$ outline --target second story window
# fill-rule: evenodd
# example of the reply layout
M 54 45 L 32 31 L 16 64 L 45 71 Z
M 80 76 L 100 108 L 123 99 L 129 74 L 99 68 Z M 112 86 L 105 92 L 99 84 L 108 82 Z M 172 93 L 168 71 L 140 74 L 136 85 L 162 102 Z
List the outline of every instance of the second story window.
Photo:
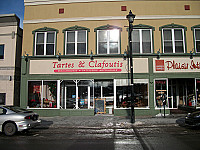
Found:
M 152 31 L 154 31 L 154 27 L 146 25 L 138 24 L 140 25 L 137 25 L 133 26 L 132 35 L 132 42 L 131 40 L 132 45 L 133 53 L 153 53 L 153 35 Z
M 120 34 L 121 28 L 115 26 L 107 25 L 106 26 L 102 26 L 95 29 L 95 32 L 97 32 L 97 54 L 120 54 Z
M 67 28 L 63 30 L 63 32 L 65 35 L 65 55 L 74 55 L 87 54 L 87 46 L 88 32 L 91 31 L 87 28 L 78 26 L 72 26 L 74 27 Z
M 57 30 L 50 28 L 45 28 L 47 27 L 39 29 L 38 29 L 34 31 L 33 32 L 34 36 L 35 34 L 34 50 L 34 56 L 36 56 L 55 55 L 56 53 L 56 38 Z
M 4 59 L 4 45 L 0 45 L 0 59 Z
M 194 36 L 194 46 L 195 52 L 200 53 L 200 25 L 195 25 L 197 26 L 193 26 L 192 28 Z
M 162 32 L 162 40 L 163 52 L 166 53 L 184 53 L 186 52 L 185 43 L 185 32 L 186 28 L 182 26 L 173 24 L 169 25 L 167 25 L 160 28 Z

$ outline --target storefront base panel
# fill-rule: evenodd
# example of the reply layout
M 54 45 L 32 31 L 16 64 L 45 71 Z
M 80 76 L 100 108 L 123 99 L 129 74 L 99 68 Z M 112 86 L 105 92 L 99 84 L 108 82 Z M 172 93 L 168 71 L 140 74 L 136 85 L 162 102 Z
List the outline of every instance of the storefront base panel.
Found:
M 160 113 L 164 114 L 164 110 L 163 109 L 159 110 L 151 109 L 153 110 L 149 109 L 144 109 L 138 110 L 140 109 L 135 109 L 135 117 L 140 116 L 155 116 Z M 131 110 L 129 109 L 115 109 L 114 111 L 114 115 L 117 116 L 130 116 L 131 114 Z M 165 110 L 165 114 L 170 114 L 170 110 Z
M 81 110 L 82 109 L 77 110 L 69 109 L 70 110 L 64 109 L 66 110 L 62 109 L 64 110 L 60 110 L 60 116 L 94 116 L 94 110 L 93 109 Z
M 45 109 L 47 110 L 43 109 L 39 110 L 40 109 L 35 109 L 31 110 L 33 111 L 38 114 L 39 114 L 40 117 L 49 117 L 60 116 L 60 111 L 58 108 L 57 110 L 53 109 L 52 110 L 50 109 Z

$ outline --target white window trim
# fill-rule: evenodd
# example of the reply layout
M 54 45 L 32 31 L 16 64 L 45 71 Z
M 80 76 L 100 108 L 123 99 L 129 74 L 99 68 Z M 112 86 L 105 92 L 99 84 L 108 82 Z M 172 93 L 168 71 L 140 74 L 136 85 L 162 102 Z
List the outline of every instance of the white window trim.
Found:
M 162 37 L 163 51 L 165 53 L 164 45 L 165 47 L 164 42 L 167 41 L 171 41 L 172 43 L 173 52 L 171 53 L 176 53 L 175 44 L 176 41 L 182 41 L 183 43 L 183 53 L 185 53 L 185 48 L 186 50 L 185 45 L 185 33 L 183 28 L 163 28 L 162 31 Z M 171 30 L 172 32 L 172 40 L 164 40 L 164 35 L 163 31 L 167 29 L 167 30 Z M 182 31 L 182 36 L 183 40 L 176 40 L 175 42 L 175 37 L 174 30 L 176 30 L 177 29 L 181 29 Z
M 195 47 L 195 52 L 198 53 L 200 53 L 200 49 L 199 52 L 197 50 L 196 41 L 199 41 L 200 41 L 200 39 L 198 40 L 196 38 L 196 29 L 200 30 L 200 28 L 194 28 L 194 41 L 195 39 L 194 43 Z
M 142 35 L 142 31 L 145 30 L 149 30 L 150 32 L 151 48 L 151 52 L 149 53 L 153 53 L 153 44 L 152 39 L 153 41 L 152 34 L 152 29 L 132 29 L 135 30 L 139 30 L 139 35 L 140 49 L 140 54 L 143 54 L 143 49 L 142 42 L 143 44 Z M 134 53 L 134 52 L 133 51 L 133 53 Z
M 100 55 L 105 55 L 103 54 L 99 54 L 99 38 L 98 40 L 99 31 L 106 31 L 107 37 L 108 37 L 107 40 L 107 53 L 105 54 L 120 54 L 120 30 L 118 29 L 112 29 L 114 30 L 118 30 L 119 34 L 118 41 L 118 52 L 116 53 L 110 53 L 110 48 L 109 47 L 110 41 L 109 36 L 110 38 L 110 32 L 109 31 L 111 30 L 97 30 L 97 54 Z
M 34 52 L 34 56 L 46 56 L 46 50 L 47 42 L 47 33 L 54 33 L 54 43 L 50 43 L 53 44 L 54 44 L 54 54 L 52 55 L 47 55 L 48 56 L 54 56 L 55 54 L 55 48 L 56 42 L 55 44 L 56 38 L 56 32 L 54 31 L 49 31 L 47 32 L 36 32 L 35 35 L 35 45 Z M 37 47 L 37 34 L 40 33 L 44 33 L 44 44 L 43 42 L 44 46 L 44 55 L 36 55 Z M 48 44 L 50 44 L 49 42 Z
M 75 32 L 75 54 L 74 55 L 85 55 L 83 54 L 78 54 L 77 46 L 79 42 L 80 43 L 79 41 L 78 43 L 78 32 L 81 31 L 85 31 L 86 33 L 85 42 L 86 40 L 86 49 L 85 54 L 87 54 L 87 35 L 88 37 L 87 32 L 88 34 L 87 30 L 75 30 L 73 31 L 65 31 L 65 55 L 72 55 L 74 54 L 67 54 L 67 42 L 67 38 L 68 32 Z M 68 43 L 72 43 L 70 42 L 68 42 Z
M 42 101 L 41 100 L 42 107 L 43 105 L 43 99 L 44 97 L 43 92 L 44 88 L 43 90 L 44 82 L 55 81 L 57 82 L 57 107 L 55 108 L 43 108 L 45 107 L 40 108 L 36 108 L 30 107 L 27 105 L 27 109 L 40 109 L 38 110 L 45 109 L 51 109 L 49 110 L 55 109 L 59 109 L 60 107 L 60 80 L 28 80 L 27 83 L 27 89 L 28 87 L 28 83 L 31 82 L 41 82 L 42 83 L 41 86 L 42 86 L 41 89 L 41 96 L 40 97 Z M 28 92 L 27 94 L 29 94 Z

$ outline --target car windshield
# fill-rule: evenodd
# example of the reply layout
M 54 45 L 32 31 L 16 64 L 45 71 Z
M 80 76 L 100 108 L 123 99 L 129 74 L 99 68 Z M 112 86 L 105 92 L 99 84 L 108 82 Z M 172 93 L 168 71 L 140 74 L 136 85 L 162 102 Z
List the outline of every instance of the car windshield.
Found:
M 21 107 L 9 106 L 5 106 L 5 108 L 9 109 L 17 113 L 21 112 L 25 113 L 29 113 L 33 111 L 28 111 L 27 109 L 19 108 Z

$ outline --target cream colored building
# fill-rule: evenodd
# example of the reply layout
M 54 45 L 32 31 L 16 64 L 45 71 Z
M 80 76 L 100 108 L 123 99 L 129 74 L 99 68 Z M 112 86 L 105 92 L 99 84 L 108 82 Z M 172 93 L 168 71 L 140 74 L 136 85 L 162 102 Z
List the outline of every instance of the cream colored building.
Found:
M 16 15 L 12 14 L 8 14 L 10 15 L 0 15 L 0 105 L 19 105 L 20 87 L 20 81 L 21 67 L 20 60 L 22 48 L 22 30 L 19 26 L 19 19 Z
M 136 114 L 141 115 L 156 115 L 163 107 L 162 96 L 166 94 L 167 100 L 166 107 L 169 113 L 177 109 L 179 105 L 200 107 L 200 77 L 199 73 L 200 67 L 200 45 L 200 1 L 160 0 L 153 1 L 149 0 L 59 0 L 25 0 L 25 5 L 23 41 L 23 48 L 22 53 L 25 57 L 22 60 L 22 79 L 21 106 L 38 110 L 42 115 L 91 115 L 99 112 L 98 103 L 98 99 L 105 100 L 106 113 L 117 115 L 127 115 L 130 110 L 130 83 L 128 79 L 130 79 L 128 58 L 125 57 L 129 50 L 128 31 L 128 22 L 126 18 L 130 10 L 136 15 L 133 25 L 132 35 L 133 57 L 133 61 L 134 95 Z

